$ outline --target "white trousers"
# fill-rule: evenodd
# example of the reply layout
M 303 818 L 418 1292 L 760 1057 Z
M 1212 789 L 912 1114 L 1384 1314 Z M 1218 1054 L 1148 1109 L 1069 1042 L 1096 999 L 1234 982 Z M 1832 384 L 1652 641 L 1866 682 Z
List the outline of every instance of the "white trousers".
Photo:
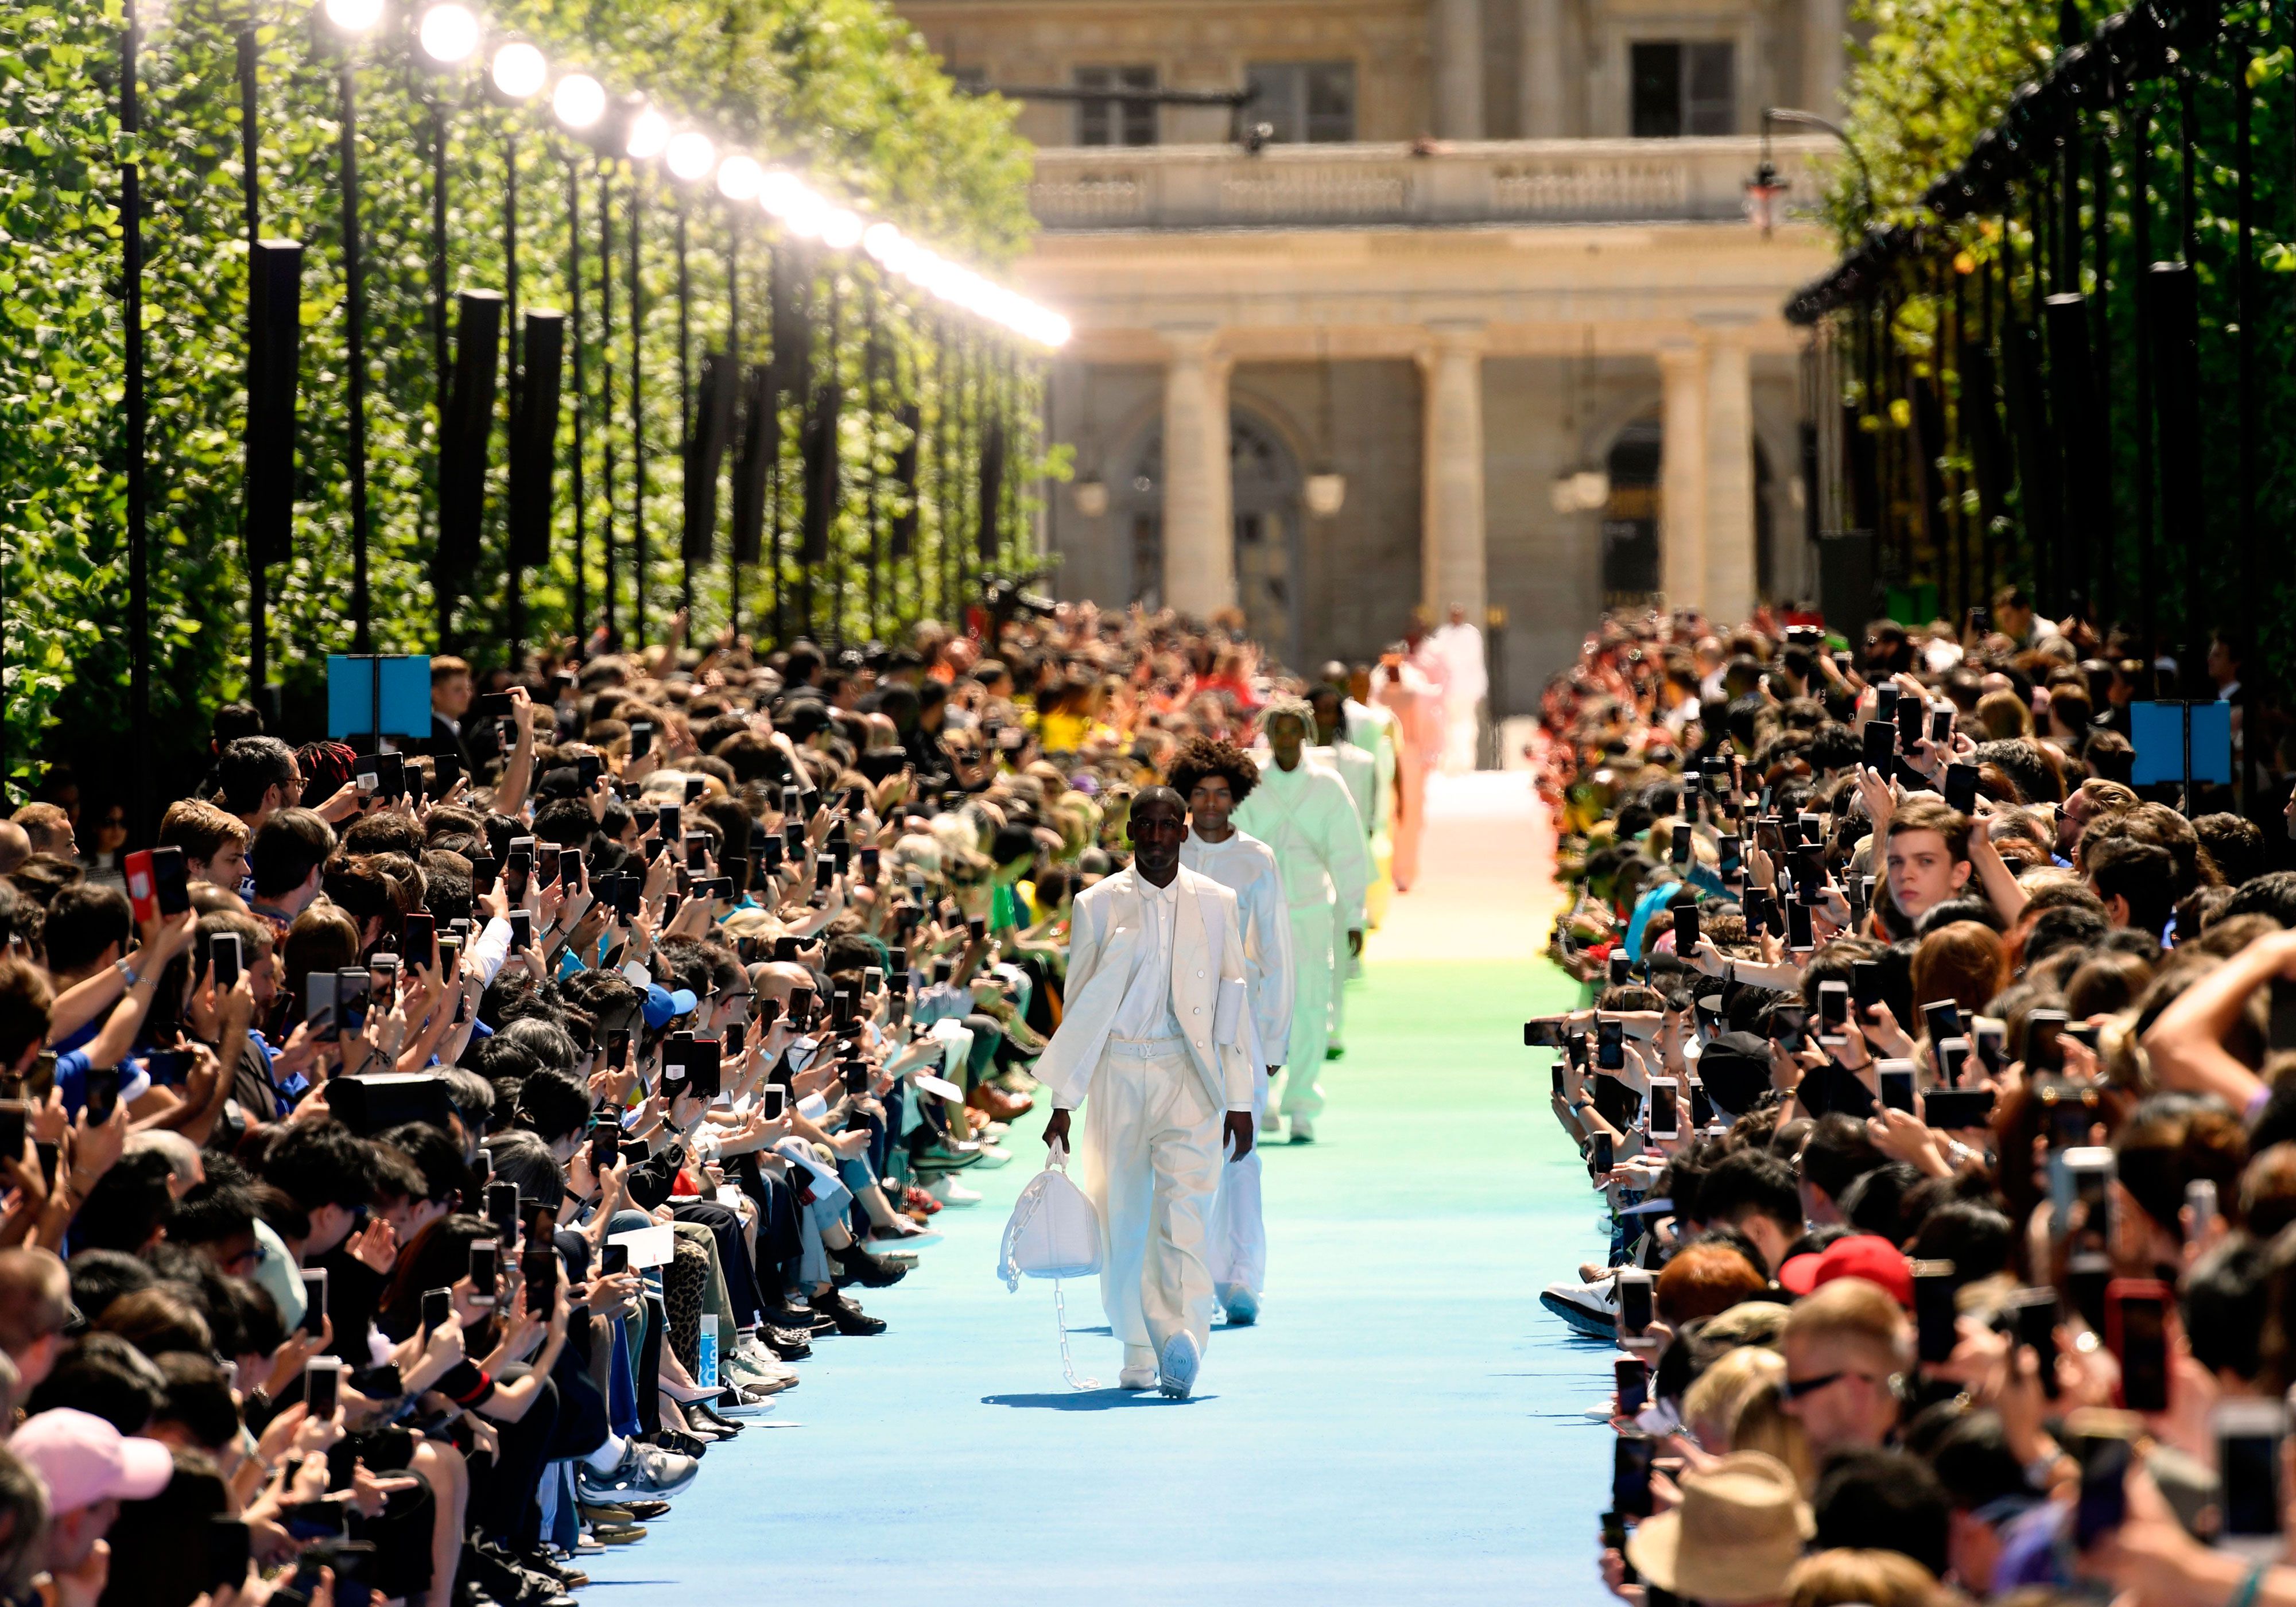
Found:
M 1313 1120 L 1324 1109 L 1323 1095 L 1316 1080 L 1325 1058 L 1332 1026 L 1332 1004 L 1337 974 L 1332 958 L 1335 938 L 1341 955 L 1345 954 L 1345 934 L 1335 932 L 1335 909 L 1330 903 L 1292 904 L 1289 909 L 1294 974 L 1293 1010 L 1281 1111 L 1285 1117 L 1302 1116 Z
M 1267 1241 L 1262 1209 L 1261 1148 L 1256 1142 L 1252 1152 L 1241 1161 L 1227 1161 L 1221 1167 L 1211 1218 L 1208 1262 L 1216 1290 L 1240 1284 L 1256 1294 L 1265 1291 Z M 1254 1131 L 1265 1114 L 1272 1080 L 1267 1077 L 1254 1034 Z M 1225 1160 L 1225 1136 L 1220 1142 Z
M 1086 1101 L 1085 1135 L 1080 1152 L 1086 1189 L 1099 1211 L 1104 1238 L 1101 1294 L 1112 1332 L 1125 1346 L 1127 1366 L 1151 1365 L 1172 1335 L 1185 1330 L 1194 1336 L 1200 1353 L 1208 1348 L 1214 1290 L 1207 1257 L 1213 1199 L 1221 1168 L 1224 1111 L 1214 1106 L 1180 1039 L 1144 1044 L 1111 1040 Z

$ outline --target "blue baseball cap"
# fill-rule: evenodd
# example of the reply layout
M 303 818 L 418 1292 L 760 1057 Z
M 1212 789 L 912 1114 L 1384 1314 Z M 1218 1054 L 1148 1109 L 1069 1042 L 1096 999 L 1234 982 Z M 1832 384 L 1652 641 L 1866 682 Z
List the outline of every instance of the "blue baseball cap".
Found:
M 648 1028 L 659 1029 L 673 1019 L 693 1012 L 699 1002 L 692 990 L 679 989 L 673 992 L 655 984 L 649 987 L 643 1010 L 644 1019 Z

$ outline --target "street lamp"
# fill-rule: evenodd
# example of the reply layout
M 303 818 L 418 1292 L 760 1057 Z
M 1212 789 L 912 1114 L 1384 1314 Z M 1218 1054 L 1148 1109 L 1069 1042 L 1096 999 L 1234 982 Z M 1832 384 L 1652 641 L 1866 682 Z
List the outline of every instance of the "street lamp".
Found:
M 568 130 L 578 134 L 586 133 L 598 124 L 606 111 L 607 97 L 599 80 L 585 73 L 574 72 L 562 78 L 553 94 L 553 113 Z
M 431 62 L 443 67 L 461 64 L 475 53 L 480 42 L 480 27 L 476 16 L 463 5 L 448 1 L 427 8 L 419 20 L 417 33 L 420 47 Z
M 506 102 L 519 102 L 530 100 L 543 89 L 548 81 L 548 66 L 544 55 L 536 46 L 520 40 L 503 45 L 496 53 L 491 64 L 490 78 L 496 94 Z
M 692 183 L 709 176 L 716 159 L 714 146 L 707 135 L 690 130 L 678 133 L 670 138 L 664 148 L 664 160 L 673 176 L 684 183 Z

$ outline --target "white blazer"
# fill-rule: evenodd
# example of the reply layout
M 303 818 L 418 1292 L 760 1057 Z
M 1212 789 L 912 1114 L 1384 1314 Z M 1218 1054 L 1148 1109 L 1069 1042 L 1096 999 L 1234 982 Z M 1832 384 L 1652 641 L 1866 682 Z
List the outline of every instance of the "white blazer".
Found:
M 1253 1108 L 1254 1078 L 1243 1032 L 1247 991 L 1244 947 L 1240 935 L 1234 895 L 1217 881 L 1182 867 L 1177 871 L 1177 926 L 1173 948 L 1172 1003 L 1192 1062 L 1217 1109 L 1248 1111 Z M 1077 897 L 1072 915 L 1062 1021 L 1032 1073 L 1051 1089 L 1054 1108 L 1076 1110 L 1087 1096 L 1128 982 L 1143 923 L 1136 872 L 1128 868 L 1103 880 Z M 1222 986 L 1230 988 L 1233 1002 L 1225 1012 L 1219 1008 Z

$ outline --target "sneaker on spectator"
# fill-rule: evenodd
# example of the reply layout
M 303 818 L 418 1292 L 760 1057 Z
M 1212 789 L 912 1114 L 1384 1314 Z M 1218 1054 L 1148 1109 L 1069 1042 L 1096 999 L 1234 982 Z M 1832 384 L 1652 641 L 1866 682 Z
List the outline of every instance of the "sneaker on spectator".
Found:
M 967 1188 L 955 1181 L 953 1176 L 944 1174 L 932 1184 L 931 1191 L 934 1197 L 946 1206 L 970 1206 L 979 1203 L 983 1197 L 979 1192 Z
M 577 1483 L 578 1499 L 609 1505 L 624 1494 L 672 1497 L 685 1491 L 699 1474 L 699 1462 L 694 1458 L 630 1439 L 621 1461 L 613 1471 L 601 1476 L 585 1465 L 578 1466 Z
M 1540 1295 L 1541 1303 L 1575 1330 L 1594 1338 L 1612 1339 L 1617 1332 L 1616 1277 L 1608 1277 L 1586 1283 L 1561 1282 L 1547 1286 Z

